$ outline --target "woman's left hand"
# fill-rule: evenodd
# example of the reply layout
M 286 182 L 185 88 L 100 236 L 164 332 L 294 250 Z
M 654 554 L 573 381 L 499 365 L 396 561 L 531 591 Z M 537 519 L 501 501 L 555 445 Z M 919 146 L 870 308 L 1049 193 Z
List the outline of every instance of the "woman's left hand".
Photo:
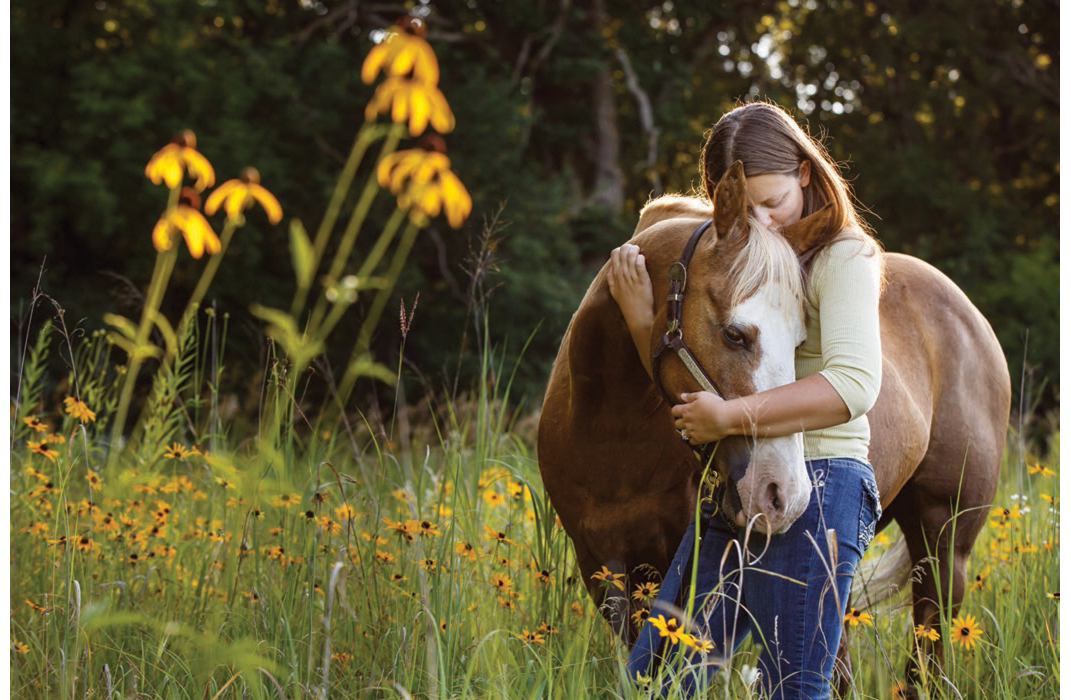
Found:
M 672 407 L 671 411 L 674 418 L 674 426 L 690 444 L 703 444 L 719 440 L 730 433 L 729 419 L 726 401 L 710 392 L 681 393 L 681 403 Z

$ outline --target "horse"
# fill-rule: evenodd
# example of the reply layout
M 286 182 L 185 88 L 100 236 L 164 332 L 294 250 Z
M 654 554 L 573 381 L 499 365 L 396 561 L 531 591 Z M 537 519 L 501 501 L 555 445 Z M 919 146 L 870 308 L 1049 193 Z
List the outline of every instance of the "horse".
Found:
M 710 200 L 672 195 L 653 200 L 642 210 L 631 241 L 642 250 L 655 292 L 655 318 L 651 340 L 653 379 L 643 366 L 607 282 L 607 265 L 597 273 L 568 325 L 549 376 L 538 425 L 537 458 L 544 487 L 575 550 L 577 565 L 592 598 L 619 636 L 630 646 L 637 630 L 629 621 L 631 586 L 664 575 L 687 525 L 694 516 L 704 464 L 674 428 L 669 406 L 681 392 L 715 388 L 725 399 L 767 389 L 754 357 L 779 353 L 792 372 L 792 350 L 766 346 L 767 331 L 753 333 L 762 346 L 747 354 L 738 351 L 734 313 L 763 295 L 753 282 L 743 291 L 732 265 L 748 253 L 756 228 L 748 223 L 744 173 L 739 161 L 726 172 Z M 891 561 L 903 581 L 912 568 L 913 623 L 940 629 L 942 603 L 953 616 L 966 591 L 966 563 L 996 491 L 1010 410 L 1011 392 L 1007 362 L 989 323 L 950 278 L 918 258 L 882 251 L 885 279 L 879 303 L 883 383 L 868 416 L 871 432 L 869 455 L 879 489 L 882 512 L 876 532 L 896 521 L 902 533 L 905 556 Z M 720 507 L 739 522 L 765 523 L 771 534 L 784 530 L 799 513 L 801 454 L 761 439 L 725 438 L 713 453 L 713 467 L 725 487 Z M 781 232 L 792 252 L 806 256 L 823 227 L 828 207 Z M 785 324 L 781 337 L 793 337 L 795 314 L 765 315 Z M 912 687 L 921 673 L 911 653 L 906 674 Z M 924 641 L 923 652 L 940 664 L 940 646 Z M 694 233 L 708 220 L 710 231 L 697 241 Z M 785 291 L 784 307 L 803 303 Z M 691 246 L 690 261 L 681 259 L 684 247 Z M 844 634 L 839 656 L 847 660 Z M 780 470 L 768 457 L 780 454 Z M 884 568 L 873 580 L 892 575 Z

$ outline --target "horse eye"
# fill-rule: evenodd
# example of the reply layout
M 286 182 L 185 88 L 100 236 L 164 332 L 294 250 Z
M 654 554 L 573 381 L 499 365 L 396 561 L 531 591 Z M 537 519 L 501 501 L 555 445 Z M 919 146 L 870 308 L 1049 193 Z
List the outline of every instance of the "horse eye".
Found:
M 733 326 L 728 326 L 723 329 L 723 336 L 727 342 L 734 346 L 745 348 L 747 344 L 747 338 L 739 329 Z

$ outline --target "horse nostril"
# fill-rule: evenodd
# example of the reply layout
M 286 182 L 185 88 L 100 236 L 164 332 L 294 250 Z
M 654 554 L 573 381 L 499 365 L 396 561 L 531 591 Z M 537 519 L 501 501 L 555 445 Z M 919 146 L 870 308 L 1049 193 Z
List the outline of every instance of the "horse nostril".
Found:
M 783 510 L 783 502 L 778 485 L 771 482 L 767 488 L 767 502 L 769 505 L 771 513 L 775 513 L 780 514 Z

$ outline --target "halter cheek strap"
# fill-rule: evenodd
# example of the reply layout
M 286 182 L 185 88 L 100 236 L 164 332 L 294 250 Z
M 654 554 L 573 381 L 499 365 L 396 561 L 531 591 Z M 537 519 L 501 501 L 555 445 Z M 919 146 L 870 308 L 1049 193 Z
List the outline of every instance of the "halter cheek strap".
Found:
M 658 368 L 666 350 L 672 350 L 682 362 L 699 385 L 705 390 L 724 398 L 713 381 L 702 368 L 684 341 L 681 323 L 681 315 L 687 280 L 687 269 L 701 236 L 712 224 L 712 220 L 707 220 L 696 228 L 691 235 L 679 259 L 670 267 L 668 275 L 668 287 L 666 311 L 667 329 L 658 345 L 652 354 L 652 373 L 655 384 L 664 399 L 672 405 L 676 400 L 668 394 L 660 379 Z

